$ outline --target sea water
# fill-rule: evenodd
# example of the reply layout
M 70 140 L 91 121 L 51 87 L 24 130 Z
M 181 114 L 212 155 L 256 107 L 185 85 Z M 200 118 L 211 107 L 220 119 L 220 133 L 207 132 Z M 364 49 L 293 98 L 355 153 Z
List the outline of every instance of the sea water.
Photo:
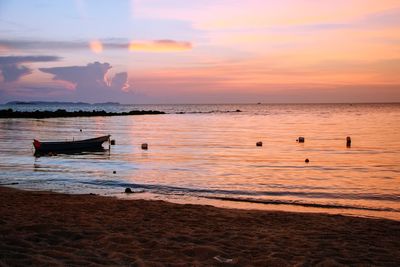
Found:
M 155 115 L 34 119 L 0 119 L 0 184 L 33 190 L 47 190 L 70 193 L 94 193 L 119 197 L 158 199 L 182 203 L 207 204 L 232 208 L 260 209 L 334 213 L 395 219 L 400 221 L 400 104 L 225 104 L 217 105 L 0 105 L 0 109 L 9 108 L 16 110 L 55 110 L 59 108 L 70 110 L 103 110 L 117 112 L 136 110 L 158 110 L 168 113 L 164 115 Z M 34 157 L 32 142 L 34 137 L 40 140 L 76 140 L 100 136 L 110 134 L 117 144 L 109 149 L 108 143 L 103 144 L 106 151 L 102 152 Z M 123 193 L 126 187 L 130 187 L 136 193 L 129 195 Z M 345 145 L 347 135 L 353 140 L 350 148 Z M 306 139 L 304 143 L 295 142 L 300 135 Z M 141 143 L 148 143 L 148 150 L 141 150 Z M 262 147 L 255 146 L 258 141 L 264 142 Z

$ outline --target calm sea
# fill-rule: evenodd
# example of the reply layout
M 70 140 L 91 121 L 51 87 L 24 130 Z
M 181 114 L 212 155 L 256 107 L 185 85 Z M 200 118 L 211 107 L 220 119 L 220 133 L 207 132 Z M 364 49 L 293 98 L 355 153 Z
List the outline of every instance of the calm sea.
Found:
M 6 106 L 0 104 L 0 109 L 11 107 L 16 110 L 54 110 L 60 108 L 71 110 L 85 110 L 128 111 L 133 109 L 166 111 L 166 115 L 78 118 L 20 119 L 0 119 L 0 184 L 8 184 L 18 188 L 73 193 L 94 193 L 119 197 L 159 199 L 182 203 L 210 204 L 222 207 L 335 213 L 388 218 L 400 220 L 400 104 L 360 104 L 284 105 L 278 104 L 232 105 L 69 105 L 64 106 L 26 105 Z M 68 140 L 89 138 L 110 133 L 117 144 L 105 152 L 35 157 L 32 145 L 33 138 L 44 140 Z M 346 136 L 352 136 L 352 148 L 346 147 Z M 127 195 L 122 192 L 127 187 L 131 187 L 135 194 Z M 295 142 L 300 135 L 305 137 L 305 143 Z M 147 151 L 141 149 L 141 143 L 148 143 L 149 147 Z M 257 141 L 263 141 L 263 147 L 256 147 Z M 311 162 L 305 163 L 306 157 Z

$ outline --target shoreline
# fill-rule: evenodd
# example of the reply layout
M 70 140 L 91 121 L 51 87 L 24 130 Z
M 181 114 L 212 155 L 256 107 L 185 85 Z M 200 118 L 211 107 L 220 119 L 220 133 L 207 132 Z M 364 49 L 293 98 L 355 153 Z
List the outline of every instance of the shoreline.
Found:
M 195 265 L 200 266 L 211 265 L 238 266 L 249 265 L 264 266 L 309 265 L 336 266 L 341 264 L 398 266 L 400 262 L 400 222 L 386 219 L 375 219 L 325 214 L 231 209 L 219 208 L 205 205 L 179 204 L 153 200 L 127 200 L 94 195 L 71 195 L 40 191 L 26 191 L 0 186 L 0 266 L 31 265 L 107 265 L 140 266 L 169 264 L 175 266 Z

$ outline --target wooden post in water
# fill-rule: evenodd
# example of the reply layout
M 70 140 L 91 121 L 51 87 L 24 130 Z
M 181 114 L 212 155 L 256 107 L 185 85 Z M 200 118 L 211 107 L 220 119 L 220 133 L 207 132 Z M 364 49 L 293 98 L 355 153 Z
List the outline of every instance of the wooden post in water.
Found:
M 111 145 L 110 135 L 108 139 L 109 147 L 109 155 L 110 157 Z
M 352 137 L 348 136 L 346 138 L 346 145 L 349 149 L 351 146 L 351 138 Z

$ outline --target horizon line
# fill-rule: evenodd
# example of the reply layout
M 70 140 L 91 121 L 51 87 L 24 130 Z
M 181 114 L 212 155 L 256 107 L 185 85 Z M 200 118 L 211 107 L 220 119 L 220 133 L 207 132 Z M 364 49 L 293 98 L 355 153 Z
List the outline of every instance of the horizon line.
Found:
M 275 105 L 273 104 L 285 105 L 294 104 L 292 105 L 301 104 L 309 105 L 318 104 L 328 104 L 326 105 L 333 104 L 400 104 L 400 101 L 376 102 L 247 102 L 237 103 L 233 102 L 229 103 L 228 102 L 220 103 L 215 102 L 213 103 L 171 103 L 120 103 L 116 101 L 97 102 L 75 101 L 60 101 L 56 100 L 52 101 L 47 101 L 35 100 L 27 101 L 14 100 L 0 103 L 0 105 L 6 105 L 11 102 L 17 102 L 25 103 L 29 104 L 30 103 L 40 102 L 45 103 L 58 103 L 63 104 L 61 103 L 80 104 L 88 104 L 92 105 L 99 104 L 105 104 L 110 103 L 111 105 L 115 104 L 122 105 Z

